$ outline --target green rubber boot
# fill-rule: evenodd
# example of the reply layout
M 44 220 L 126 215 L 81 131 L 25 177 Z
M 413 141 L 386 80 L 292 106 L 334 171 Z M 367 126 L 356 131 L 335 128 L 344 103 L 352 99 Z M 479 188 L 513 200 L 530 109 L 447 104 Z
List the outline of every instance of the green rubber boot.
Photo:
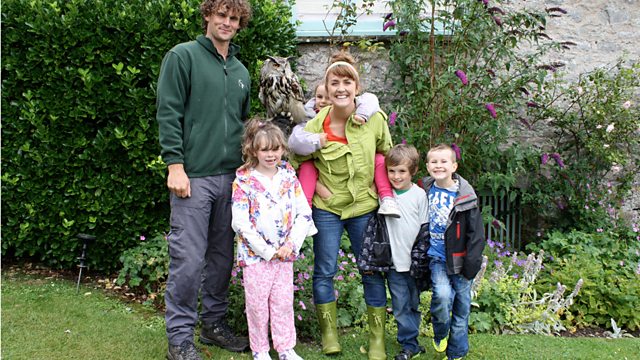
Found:
M 322 350 L 325 355 L 337 354 L 341 352 L 341 347 L 338 341 L 337 322 L 337 316 L 336 301 L 324 304 L 316 304 L 316 310 L 320 327 L 322 339 Z
M 386 360 L 385 341 L 385 333 L 386 311 L 386 307 L 375 307 L 367 306 L 368 314 L 368 319 L 370 331 L 368 356 L 369 360 Z

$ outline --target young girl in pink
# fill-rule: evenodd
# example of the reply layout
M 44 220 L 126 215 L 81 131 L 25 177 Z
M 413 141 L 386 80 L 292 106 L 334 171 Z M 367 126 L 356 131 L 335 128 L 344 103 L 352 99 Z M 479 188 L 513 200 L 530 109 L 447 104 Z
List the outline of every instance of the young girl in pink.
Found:
M 250 345 L 255 360 L 269 360 L 269 322 L 274 347 L 280 360 L 302 360 L 293 350 L 296 343 L 293 304 L 293 264 L 305 238 L 317 232 L 311 216 L 311 212 L 293 168 L 282 159 L 286 146 L 284 134 L 277 126 L 269 122 L 254 120 L 248 124 L 244 135 L 242 152 L 246 163 L 236 171 L 236 178 L 233 184 L 232 227 L 237 234 L 237 259 L 239 266 L 243 267 L 243 276 Z
M 379 214 L 396 218 L 400 218 L 400 212 L 386 173 L 385 158 L 383 154 L 376 154 L 375 161 L 374 181 L 380 198 Z M 288 140 L 289 148 L 298 155 L 308 155 L 325 146 L 328 140 L 326 133 L 317 134 L 304 131 L 305 122 L 295 126 Z M 299 178 L 309 205 L 312 206 L 312 199 L 316 190 L 321 197 L 325 193 L 323 185 L 317 183 L 318 173 L 311 160 L 300 164 L 299 171 Z M 364 93 L 356 98 L 356 112 L 353 116 L 356 123 L 361 124 L 365 123 L 370 116 L 380 111 L 378 99 L 374 94 Z M 324 84 L 320 82 L 315 89 L 315 97 L 310 99 L 304 106 L 309 119 L 314 117 L 322 108 L 331 104 L 326 92 Z

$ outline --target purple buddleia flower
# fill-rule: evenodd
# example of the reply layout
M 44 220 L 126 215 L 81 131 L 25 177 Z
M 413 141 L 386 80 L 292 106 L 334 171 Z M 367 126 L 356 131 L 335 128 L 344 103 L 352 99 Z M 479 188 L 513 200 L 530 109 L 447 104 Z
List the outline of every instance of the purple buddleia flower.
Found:
M 492 16 L 492 18 L 497 25 L 501 27 L 503 26 L 503 24 L 502 19 L 498 16 Z
M 540 106 L 536 103 L 534 101 L 531 101 L 527 102 L 527 107 L 536 108 L 540 108 Z
M 491 224 L 494 228 L 499 229 L 501 228 L 501 224 L 500 223 L 497 219 L 493 219 L 491 223 Z
M 497 115 L 494 104 L 490 103 L 487 103 L 485 106 L 485 107 L 489 112 L 492 118 L 496 118 L 497 116 Z
M 394 126 L 396 122 L 397 116 L 398 115 L 397 112 L 392 112 L 389 117 L 389 124 L 390 126 Z
M 549 158 L 549 154 L 547 153 L 543 153 L 541 156 L 541 163 L 542 165 L 546 165 L 548 162 Z
M 455 75 L 459 78 L 462 83 L 462 84 L 466 86 L 468 84 L 468 80 L 466 74 L 461 70 L 456 70 L 455 73 Z
M 407 144 L 407 142 L 406 138 L 403 138 L 401 143 L 403 144 Z
M 386 15 L 384 19 L 386 20 L 384 21 L 386 21 L 390 20 L 393 14 L 394 13 L 389 13 L 387 14 Z
M 461 158 L 461 151 L 459 147 L 454 143 L 450 145 L 452 146 L 451 147 L 454 152 L 456 156 L 456 160 L 460 160 Z
M 395 27 L 396 23 L 394 20 L 391 20 L 384 23 L 383 27 L 383 31 L 385 31 L 391 27 Z
M 565 165 L 560 156 L 560 154 L 556 153 L 554 153 L 549 156 L 555 160 L 557 164 L 561 169 L 565 167 Z
M 505 13 L 501 8 L 497 7 L 492 7 L 487 9 L 487 11 L 490 13 L 499 13 L 503 15 L 505 15 Z
M 489 0 L 482 0 L 482 4 L 483 3 L 485 7 L 488 6 Z

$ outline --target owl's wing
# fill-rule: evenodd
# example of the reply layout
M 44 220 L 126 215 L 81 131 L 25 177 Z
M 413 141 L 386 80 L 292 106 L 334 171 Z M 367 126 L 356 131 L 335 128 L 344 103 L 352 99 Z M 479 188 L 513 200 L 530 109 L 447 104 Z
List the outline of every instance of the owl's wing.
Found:
M 292 96 L 295 100 L 304 102 L 304 93 L 301 85 L 297 76 L 293 73 L 291 73 L 291 75 L 288 80 L 289 88 L 289 95 Z

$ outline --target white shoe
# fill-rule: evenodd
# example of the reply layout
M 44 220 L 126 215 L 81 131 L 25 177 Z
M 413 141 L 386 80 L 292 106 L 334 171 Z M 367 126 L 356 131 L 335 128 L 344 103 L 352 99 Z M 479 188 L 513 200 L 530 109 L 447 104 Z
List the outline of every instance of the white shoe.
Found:
M 270 356 L 268 351 L 266 352 L 252 352 L 253 356 L 253 360 L 272 360 Z
M 387 216 L 395 218 L 400 218 L 401 214 L 396 200 L 394 197 L 386 197 L 381 200 L 380 206 L 378 210 L 378 214 Z
M 304 360 L 294 351 L 293 347 L 292 349 L 287 350 L 279 353 L 279 360 Z

